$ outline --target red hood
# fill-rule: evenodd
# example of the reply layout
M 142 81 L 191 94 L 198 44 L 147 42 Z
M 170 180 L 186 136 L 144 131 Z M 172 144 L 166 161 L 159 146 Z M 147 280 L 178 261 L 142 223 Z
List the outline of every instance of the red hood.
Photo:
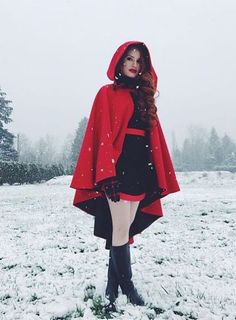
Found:
M 149 51 L 147 47 L 143 42 L 137 41 L 129 41 L 127 42 L 126 42 L 120 46 L 119 47 L 114 54 L 111 60 L 109 67 L 107 71 L 107 75 L 109 79 L 114 81 L 115 77 L 115 69 L 117 64 L 122 56 L 129 45 L 138 44 L 142 44 L 147 52 L 148 54 L 148 58 L 150 67 L 151 75 L 152 73 L 155 89 L 157 89 L 158 79 L 157 75 L 152 65 L 151 58 Z

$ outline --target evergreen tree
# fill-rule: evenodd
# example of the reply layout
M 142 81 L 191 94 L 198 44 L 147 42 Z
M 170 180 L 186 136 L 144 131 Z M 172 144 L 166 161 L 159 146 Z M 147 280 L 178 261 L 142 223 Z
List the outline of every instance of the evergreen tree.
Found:
M 0 160 L 7 161 L 14 160 L 15 162 L 18 158 L 18 155 L 16 150 L 14 148 L 14 135 L 7 130 L 4 126 L 12 121 L 10 117 L 11 113 L 12 113 L 12 109 L 13 108 L 8 105 L 12 102 L 11 101 L 6 99 L 6 93 L 2 92 L 1 87 L 0 90 Z
M 186 170 L 203 170 L 205 165 L 206 152 L 207 140 L 207 134 L 206 129 L 203 128 L 199 126 L 190 126 L 188 129 L 188 138 L 185 138 L 183 145 L 182 154 L 182 161 L 183 169 Z
M 36 155 L 33 147 L 31 142 L 27 137 L 26 135 L 21 133 L 17 135 L 17 141 L 18 141 L 17 145 L 17 149 L 19 156 L 19 160 L 20 162 L 29 163 L 35 163 L 36 161 Z
M 54 137 L 47 134 L 45 138 L 41 138 L 37 141 L 36 142 L 34 147 L 35 151 L 36 163 L 40 164 L 44 166 L 53 164 L 57 162 L 58 156 L 56 148 L 56 144 L 55 139 Z
M 74 138 L 72 134 L 68 134 L 66 138 L 60 152 L 59 161 L 63 166 L 65 168 L 66 172 L 69 171 L 72 166 L 71 153 L 72 146 Z
M 183 168 L 185 171 L 189 171 L 192 170 L 192 156 L 191 154 L 192 150 L 191 146 L 190 141 L 187 137 L 186 139 L 185 137 L 182 150 L 182 162 Z
M 73 143 L 72 142 L 71 155 L 71 159 L 73 164 L 75 164 L 77 160 L 78 156 L 82 143 L 85 132 L 87 125 L 88 120 L 87 117 L 84 117 L 79 123 L 78 128 L 76 131 L 75 137 Z
M 182 157 L 181 152 L 178 147 L 175 136 L 175 134 L 176 133 L 172 132 L 172 148 L 171 153 L 173 161 L 175 168 L 176 171 L 182 171 Z
M 224 165 L 228 165 L 233 166 L 231 165 L 236 165 L 236 145 L 232 140 L 227 134 L 225 134 L 222 139 L 221 141 L 223 153 L 222 155 L 223 159 L 223 163 Z
M 215 128 L 213 127 L 211 130 L 209 139 L 208 144 L 208 152 L 207 165 L 208 169 L 214 169 L 214 166 L 222 164 L 223 156 L 223 152 L 221 142 L 219 137 L 217 133 Z
M 204 170 L 205 167 L 206 155 L 207 146 L 208 134 L 206 129 L 200 126 L 191 126 L 189 129 L 189 134 L 191 143 L 192 153 L 192 170 Z

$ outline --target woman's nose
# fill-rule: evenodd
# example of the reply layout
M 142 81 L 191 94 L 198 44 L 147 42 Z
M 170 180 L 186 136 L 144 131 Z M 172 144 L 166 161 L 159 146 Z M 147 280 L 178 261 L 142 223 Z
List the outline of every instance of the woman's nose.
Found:
M 133 61 L 133 66 L 137 66 L 137 61 Z

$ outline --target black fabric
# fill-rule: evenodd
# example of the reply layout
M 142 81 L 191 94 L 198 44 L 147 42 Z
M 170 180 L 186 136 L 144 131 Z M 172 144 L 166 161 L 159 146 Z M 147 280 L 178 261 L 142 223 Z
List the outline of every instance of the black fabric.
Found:
M 119 283 L 122 290 L 122 293 L 127 295 L 132 304 L 144 306 L 144 302 L 142 298 L 138 293 L 133 283 L 132 278 L 131 260 L 130 253 L 130 247 L 128 243 L 125 244 L 120 246 L 111 246 L 110 250 L 113 264 L 118 280 Z
M 136 88 L 140 85 L 140 78 L 137 76 L 133 78 L 125 75 L 123 75 L 120 73 L 119 72 L 116 76 L 116 82 L 118 85 L 123 87 L 135 89 Z
M 113 201 L 116 202 L 120 200 L 120 194 L 119 196 L 120 188 L 120 181 L 116 178 L 118 177 L 114 177 L 107 179 L 103 180 L 101 189 L 105 192 L 106 196 Z
M 112 242 L 112 222 L 110 210 L 108 202 L 106 197 L 96 197 L 98 198 L 93 198 L 84 202 L 81 202 L 76 206 L 89 214 L 90 214 L 95 216 L 94 225 L 94 235 L 105 239 L 106 243 L 105 248 L 110 249 Z M 148 214 L 144 214 L 141 210 L 143 206 L 146 206 L 153 201 L 162 197 L 160 193 L 158 193 L 152 198 L 147 197 L 142 201 L 143 205 L 142 206 L 140 201 L 136 214 L 135 218 L 130 228 L 129 233 L 129 239 L 135 235 L 141 233 L 145 229 L 150 226 L 153 222 L 160 218 L 160 216 Z M 94 215 L 94 211 L 96 214 Z
M 155 170 L 154 166 L 150 165 L 150 161 L 147 150 L 148 146 L 148 142 L 147 137 L 127 134 L 125 138 L 123 148 L 120 156 L 117 162 L 116 167 L 117 174 L 122 184 L 120 190 L 125 193 L 133 195 L 137 195 L 149 190 L 149 192 L 139 204 L 134 220 L 129 231 L 129 238 L 131 238 L 135 235 L 140 233 L 148 227 L 155 221 L 160 218 L 160 216 L 143 213 L 141 209 L 147 206 L 154 201 L 163 197 L 162 194 L 163 189 L 159 187 L 155 174 Z M 108 202 L 104 194 L 104 196 L 91 199 L 77 204 L 77 207 L 91 215 L 95 215 L 94 226 L 94 235 L 106 239 L 105 249 L 110 249 L 112 242 L 112 222 L 110 210 Z M 145 124 L 139 119 L 138 107 L 133 95 L 135 110 L 128 124 L 128 128 L 145 129 Z M 101 186 L 99 185 L 95 190 L 101 192 Z
M 105 293 L 110 302 L 114 302 L 118 296 L 118 286 L 119 286 L 116 274 L 114 268 L 111 256 L 111 250 L 109 253 L 109 257 L 108 274 L 108 278 L 107 285 Z
M 148 191 L 149 186 L 155 183 L 156 177 L 155 169 L 153 165 L 149 156 L 149 142 L 147 136 L 136 135 L 130 134 L 126 134 L 124 141 L 123 148 L 117 162 L 116 167 L 117 176 L 120 182 L 121 182 L 120 191 L 127 194 L 134 195 L 138 195 Z M 128 124 L 128 128 L 143 129 L 145 131 L 147 124 L 140 119 L 138 105 L 133 95 L 132 95 L 134 103 L 134 112 Z

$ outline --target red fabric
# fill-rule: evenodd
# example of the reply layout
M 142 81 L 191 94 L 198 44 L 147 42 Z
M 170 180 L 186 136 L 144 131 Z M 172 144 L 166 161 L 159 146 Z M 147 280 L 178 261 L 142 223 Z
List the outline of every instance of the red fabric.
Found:
M 116 65 L 119 61 L 121 57 L 129 45 L 136 44 L 142 44 L 148 55 L 147 55 L 149 62 L 150 66 L 150 70 L 153 78 L 155 88 L 157 88 L 158 81 L 158 77 L 152 65 L 150 53 L 147 47 L 143 42 L 137 41 L 130 41 L 126 42 L 120 46 L 118 48 L 113 56 L 108 69 L 107 71 L 107 75 L 110 80 L 115 80 L 115 69 Z
M 130 134 L 144 136 L 145 136 L 146 132 L 145 130 L 141 129 L 131 128 L 127 128 L 126 131 L 126 135 L 127 133 Z
M 139 201 L 144 199 L 145 197 L 145 193 L 144 193 L 137 195 L 132 195 L 121 192 L 120 193 L 120 199 L 131 201 Z
M 114 92 L 112 84 L 108 84 L 101 87 L 96 96 L 93 103 L 83 141 L 70 187 L 76 189 L 73 203 L 76 207 L 80 203 L 93 198 L 104 196 L 102 193 L 95 190 L 98 182 L 104 179 L 111 177 L 116 176 L 116 163 L 121 153 L 128 123 L 133 113 L 134 109 L 133 101 L 129 89 L 120 88 Z M 160 121 L 158 121 L 158 126 L 152 129 L 149 134 L 150 155 L 156 170 L 158 185 L 166 190 L 162 194 L 162 197 L 180 190 L 161 126 Z M 108 77 L 112 80 L 114 79 L 114 72 L 116 64 L 129 44 L 141 42 L 131 41 L 124 44 L 118 48 L 113 57 L 107 72 Z M 142 208 L 141 211 L 152 215 L 163 216 L 160 199 L 157 199 L 147 206 Z M 150 60 L 152 74 L 157 85 L 157 77 Z

